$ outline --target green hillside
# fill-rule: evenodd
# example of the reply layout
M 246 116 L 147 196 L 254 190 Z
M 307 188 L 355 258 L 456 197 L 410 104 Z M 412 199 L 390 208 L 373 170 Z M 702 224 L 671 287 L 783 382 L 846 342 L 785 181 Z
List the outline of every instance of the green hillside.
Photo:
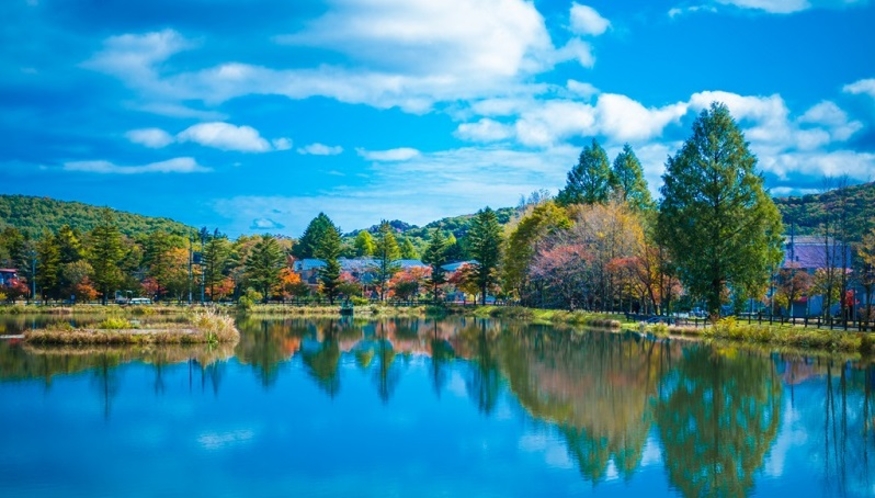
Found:
M 19 195 L 0 195 L 0 230 L 11 226 L 36 238 L 40 236 L 45 228 L 55 233 L 62 226 L 66 224 L 85 232 L 98 224 L 100 212 L 103 208 L 78 202 L 61 201 L 49 198 Z M 143 216 L 126 212 L 113 210 L 121 231 L 128 236 L 146 233 L 159 229 L 172 233 L 187 234 L 197 230 L 170 219 Z
M 864 234 L 875 225 L 875 182 L 831 190 L 818 194 L 813 194 L 797 197 L 777 198 L 775 201 L 783 217 L 785 229 L 789 232 L 794 225 L 796 235 L 814 235 L 830 216 L 837 217 L 844 211 L 846 217 L 848 236 L 848 242 L 859 242 Z

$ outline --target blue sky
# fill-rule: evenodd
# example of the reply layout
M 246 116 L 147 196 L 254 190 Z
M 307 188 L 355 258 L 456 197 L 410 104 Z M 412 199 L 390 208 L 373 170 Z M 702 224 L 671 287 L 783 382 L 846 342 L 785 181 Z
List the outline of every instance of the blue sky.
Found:
M 636 149 L 653 192 L 659 188 L 665 160 L 679 148 L 697 114 L 714 100 L 726 103 L 743 129 L 774 195 L 807 193 L 822 188 L 824 175 L 847 175 L 852 182 L 875 181 L 875 4 L 867 0 L 591 0 L 584 2 L 504 0 L 149 0 L 5 0 L 0 3 L 0 137 L 0 181 L 2 191 L 80 201 L 217 228 L 230 234 L 271 232 L 297 236 L 320 210 L 348 231 L 395 218 L 421 225 L 444 216 L 470 213 L 485 206 L 511 206 L 536 189 L 559 190 L 584 144 L 597 137 L 612 158 L 627 141 Z

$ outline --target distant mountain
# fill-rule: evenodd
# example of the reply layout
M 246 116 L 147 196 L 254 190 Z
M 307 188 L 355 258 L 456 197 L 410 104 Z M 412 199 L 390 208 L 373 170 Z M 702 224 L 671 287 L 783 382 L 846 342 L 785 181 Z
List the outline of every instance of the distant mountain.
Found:
M 797 197 L 776 198 L 775 201 L 782 215 L 786 231 L 795 230 L 796 235 L 817 235 L 820 227 L 828 220 L 829 216 L 840 216 L 843 205 L 847 226 L 847 241 L 852 243 L 861 241 L 863 235 L 875 225 L 875 182 L 871 182 L 832 190 L 818 194 L 813 194 Z
M 19 195 L 0 195 L 0 230 L 9 227 L 14 227 L 38 239 L 45 228 L 55 233 L 61 226 L 67 224 L 84 232 L 92 229 L 98 222 L 103 208 L 79 202 L 62 201 L 49 198 Z M 157 229 L 179 234 L 190 234 L 197 229 L 169 219 L 144 216 L 116 210 L 112 210 L 121 231 L 128 236 L 148 233 Z

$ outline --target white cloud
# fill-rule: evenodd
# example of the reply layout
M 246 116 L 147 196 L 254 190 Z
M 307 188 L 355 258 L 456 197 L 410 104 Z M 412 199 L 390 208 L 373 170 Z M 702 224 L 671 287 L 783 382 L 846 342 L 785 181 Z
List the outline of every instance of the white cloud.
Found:
M 291 139 L 282 137 L 284 138 L 280 138 L 272 140 L 271 143 L 274 149 L 280 151 L 287 150 L 291 149 L 293 143 Z
M 175 94 L 173 87 L 160 83 L 157 72 L 154 66 L 178 52 L 193 46 L 174 30 L 167 29 L 162 31 L 147 33 L 142 35 L 128 34 L 110 37 L 104 41 L 104 49 L 82 64 L 83 67 L 116 76 L 132 87 L 169 94 Z
M 416 149 L 404 147 L 405 148 L 399 148 L 377 151 L 369 151 L 362 149 L 358 149 L 356 150 L 359 155 L 367 160 L 372 161 L 392 162 L 399 161 L 406 161 L 420 155 L 420 152 Z
M 364 104 L 379 108 L 398 107 L 410 113 L 426 113 L 438 102 L 459 102 L 511 96 L 542 85 L 532 83 L 532 76 L 551 69 L 554 65 L 571 59 L 589 68 L 595 61 L 590 44 L 574 37 L 560 49 L 554 46 L 543 17 L 530 0 L 446 0 L 438 3 L 428 0 L 329 0 L 329 10 L 297 32 L 274 38 L 278 43 L 313 47 L 338 53 L 344 64 L 282 69 L 256 65 L 241 61 L 229 61 L 210 67 L 174 74 L 164 62 L 176 53 L 196 45 L 173 30 L 141 34 L 128 34 L 107 39 L 103 50 L 84 63 L 85 67 L 114 75 L 139 92 L 147 102 L 139 105 L 157 110 L 180 113 L 203 112 L 179 107 L 179 102 L 201 102 L 210 106 L 250 94 L 282 95 L 295 100 L 321 96 L 347 103 Z
M 569 79 L 566 84 L 567 89 L 574 94 L 587 99 L 599 93 L 599 90 L 591 84 L 586 82 L 581 82 L 571 79 Z
M 523 113 L 515 124 L 517 140 L 524 145 L 544 147 L 553 145 L 569 137 L 592 134 L 596 132 L 595 108 L 588 104 L 565 100 L 552 100 L 543 103 L 537 107 Z
M 108 161 L 101 160 L 93 161 L 79 161 L 64 163 L 63 170 L 70 171 L 110 174 L 134 174 L 157 173 L 194 173 L 211 171 L 210 169 L 200 165 L 192 157 L 180 157 L 165 161 L 136 166 L 120 166 Z
M 174 138 L 169 134 L 163 130 L 158 128 L 147 128 L 128 131 L 125 135 L 131 142 L 143 145 L 152 148 L 161 148 L 166 146 L 173 142 Z
M 592 46 L 588 43 L 578 38 L 570 39 L 566 45 L 556 51 L 554 58 L 556 62 L 560 62 L 568 60 L 576 60 L 582 67 L 592 68 L 595 64 L 595 56 L 593 55 Z
M 479 142 L 492 142 L 504 140 L 513 136 L 513 127 L 493 120 L 488 118 L 483 118 L 478 121 L 473 123 L 463 123 L 459 125 L 454 133 L 455 136 L 464 140 Z
M 343 148 L 340 146 L 329 146 L 319 143 L 314 143 L 303 147 L 299 147 L 297 150 L 298 153 L 304 155 L 312 155 L 325 156 L 338 155 L 343 152 Z
M 823 126 L 827 130 L 817 130 L 823 133 L 827 133 L 828 139 L 839 141 L 846 141 L 855 133 L 864 127 L 860 121 L 849 121 L 848 115 L 834 103 L 830 101 L 824 101 L 807 110 L 798 120 L 799 123 Z
M 868 79 L 863 79 L 851 84 L 846 85 L 842 88 L 844 92 L 854 94 L 863 94 L 868 95 L 873 98 L 875 98 L 875 78 Z
M 439 2 L 427 0 L 334 0 L 328 13 L 314 21 L 301 32 L 279 37 L 281 43 L 315 46 L 339 51 L 366 65 L 394 72 L 400 70 L 404 73 L 503 76 L 511 76 L 539 67 L 538 55 L 551 49 L 550 39 L 543 18 L 532 3 L 520 0 L 446 0 Z
M 683 7 L 679 7 L 671 8 L 668 12 L 669 17 L 674 18 L 686 14 L 698 12 L 700 11 L 705 12 L 716 12 L 717 10 L 714 6 L 700 5 L 693 5 L 695 6 Z
M 749 9 L 762 10 L 769 13 L 784 14 L 797 12 L 809 9 L 813 5 L 807 0 L 717 0 L 718 4 L 731 5 L 745 9 Z
M 189 141 L 205 146 L 226 150 L 245 152 L 266 152 L 271 150 L 271 146 L 254 128 L 247 126 L 237 126 L 222 122 L 198 123 L 177 134 L 177 140 L 182 142 Z
M 603 134 L 616 141 L 639 141 L 653 138 L 661 135 L 664 129 L 669 123 L 678 122 L 687 111 L 687 105 L 683 103 L 672 104 L 661 108 L 648 108 L 626 96 L 617 94 L 601 94 L 598 99 L 596 109 L 598 127 Z
M 597 36 L 603 34 L 610 26 L 610 22 L 599 14 L 594 8 L 573 2 L 570 12 L 571 29 L 575 34 Z

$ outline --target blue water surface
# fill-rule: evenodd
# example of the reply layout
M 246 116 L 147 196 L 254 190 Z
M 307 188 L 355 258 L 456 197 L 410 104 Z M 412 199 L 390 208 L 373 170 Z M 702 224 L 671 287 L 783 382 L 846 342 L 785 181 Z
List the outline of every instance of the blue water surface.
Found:
M 21 344 L 4 344 L 0 350 L 0 497 L 234 496 L 869 496 L 874 495 L 872 368 L 855 364 L 652 341 L 602 332 L 563 331 L 496 322 L 399 322 L 379 324 L 253 320 L 240 325 L 243 335 L 234 356 L 217 358 L 198 350 L 166 362 L 151 352 L 132 353 L 25 350 Z

